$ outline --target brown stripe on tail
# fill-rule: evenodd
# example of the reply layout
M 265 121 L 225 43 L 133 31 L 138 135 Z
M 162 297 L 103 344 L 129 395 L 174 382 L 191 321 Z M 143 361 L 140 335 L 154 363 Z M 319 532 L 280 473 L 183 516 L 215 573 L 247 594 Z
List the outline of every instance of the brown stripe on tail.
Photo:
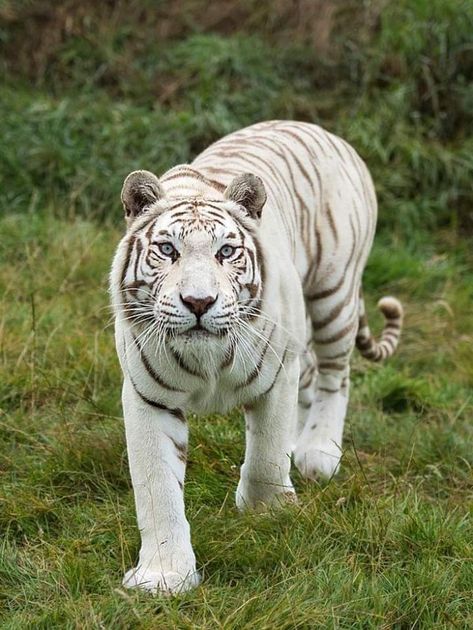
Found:
M 384 297 L 378 303 L 378 307 L 383 314 L 386 320 L 379 343 L 373 336 L 368 324 L 363 297 L 360 295 L 359 320 L 359 326 L 356 341 L 356 346 L 362 355 L 364 357 L 375 362 L 382 361 L 392 356 L 397 347 L 400 338 L 403 320 L 403 309 L 401 304 L 395 297 Z

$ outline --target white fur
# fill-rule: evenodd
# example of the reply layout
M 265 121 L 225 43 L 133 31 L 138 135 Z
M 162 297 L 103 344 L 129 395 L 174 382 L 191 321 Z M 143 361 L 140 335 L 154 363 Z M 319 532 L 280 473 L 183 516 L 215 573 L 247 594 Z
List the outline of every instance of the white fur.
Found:
M 174 594 L 197 585 L 199 580 L 182 498 L 188 425 L 175 409 L 200 413 L 226 412 L 237 405 L 245 407 L 246 451 L 236 495 L 238 509 L 262 509 L 296 499 L 290 476 L 291 451 L 302 475 L 331 477 L 339 468 L 344 420 L 348 403 L 349 359 L 357 331 L 361 275 L 372 241 L 377 213 L 372 183 L 360 158 L 340 140 L 309 124 L 263 123 L 228 136 L 208 149 L 190 166 L 177 167 L 146 188 L 147 196 L 157 195 L 138 217 L 129 216 L 130 229 L 118 247 L 111 274 L 111 293 L 116 315 L 116 345 L 124 375 L 123 402 L 129 460 L 142 543 L 137 566 L 125 574 L 124 586 Z M 232 263 L 216 262 L 216 252 L 240 229 L 250 250 L 258 238 L 266 278 L 261 286 L 261 269 L 248 265 L 236 293 Z M 143 253 L 162 237 L 172 241 L 180 258 L 173 264 L 154 258 L 148 267 L 132 254 L 125 269 L 125 260 L 133 246 Z M 190 331 L 198 319 L 183 303 L 181 296 L 216 299 L 200 321 L 213 334 L 228 326 L 233 332 L 216 337 Z M 223 195 L 204 177 L 229 185 L 235 175 L 252 170 L 264 181 L 268 200 L 259 219 L 265 189 L 251 190 L 259 178 L 241 179 Z M 131 320 L 121 304 L 130 299 L 136 309 L 151 301 L 154 330 Z M 240 324 L 238 305 L 250 301 L 256 286 L 263 287 L 257 318 Z M 224 226 L 216 222 L 209 233 L 199 222 L 209 204 L 222 210 Z M 173 220 L 173 208 L 180 203 L 195 219 L 191 229 Z M 253 214 L 231 198 L 233 194 L 247 195 L 246 181 L 255 206 Z M 164 270 L 157 297 L 150 298 L 154 269 Z M 170 388 L 160 386 L 144 364 L 143 356 L 151 368 Z M 126 287 L 138 278 L 147 283 L 132 293 Z M 278 157 L 293 133 L 300 136 L 287 147 L 287 158 Z M 131 209 L 136 205 L 131 191 L 124 191 Z M 140 172 L 138 183 L 146 187 L 146 172 Z M 262 362 L 253 379 L 252 374 L 262 356 Z M 312 336 L 315 350 L 307 348 Z

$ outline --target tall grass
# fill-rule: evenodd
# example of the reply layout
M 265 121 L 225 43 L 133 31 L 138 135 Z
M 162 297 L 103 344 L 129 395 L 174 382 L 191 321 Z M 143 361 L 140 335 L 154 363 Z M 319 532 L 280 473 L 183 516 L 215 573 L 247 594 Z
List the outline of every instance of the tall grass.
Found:
M 18 8 L 1 29 L 8 83 L 1 92 L 0 127 L 5 153 L 0 173 L 1 181 L 8 192 L 2 199 L 2 209 L 26 210 L 33 199 L 42 206 L 64 207 L 64 213 L 106 218 L 116 200 L 116 190 L 125 172 L 139 164 L 161 172 L 178 161 L 186 161 L 223 134 L 256 121 L 271 118 L 294 118 L 319 122 L 350 140 L 368 163 L 375 176 L 388 229 L 398 228 L 407 239 L 414 230 L 450 225 L 471 228 L 472 119 L 473 113 L 471 34 L 473 26 L 473 3 L 469 0 L 454 2 L 447 0 L 374 4 L 370 14 L 354 10 L 355 4 L 332 12 L 331 40 L 323 51 L 307 42 L 307 27 L 303 44 L 295 40 L 282 46 L 274 36 L 236 32 L 230 36 L 214 32 L 197 33 L 182 25 L 186 7 L 195 18 L 195 29 L 205 30 L 205 16 L 195 17 L 196 3 L 182 6 L 179 23 L 188 36 L 178 39 L 151 35 L 159 10 L 145 4 L 141 10 L 133 3 L 119 3 L 110 15 L 105 5 L 80 5 L 70 0 L 67 11 L 45 2 L 43 8 L 49 30 L 59 21 L 62 35 L 45 37 L 33 66 L 20 53 L 30 45 L 25 33 L 37 38 L 38 16 L 28 2 Z M 270 20 L 271 6 L 257 9 L 247 1 L 246 10 L 252 9 L 264 34 L 263 17 Z M 372 25 L 361 30 L 364 40 L 346 25 L 357 16 Z M 318 14 L 308 12 L 313 34 L 317 34 Z M 39 85 L 33 93 L 25 84 L 28 77 Z M 229 2 L 229 16 L 238 9 Z M 400 212 L 399 201 L 409 201 Z

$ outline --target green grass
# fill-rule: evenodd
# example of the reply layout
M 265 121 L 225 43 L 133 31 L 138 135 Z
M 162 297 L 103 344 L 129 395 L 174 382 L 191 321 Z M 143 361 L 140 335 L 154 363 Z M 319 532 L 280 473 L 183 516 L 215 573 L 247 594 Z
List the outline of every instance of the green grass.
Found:
M 0 5 L 0 43 L 6 75 L 0 91 L 0 133 L 2 140 L 0 219 L 0 476 L 0 628 L 102 628 L 465 628 L 473 626 L 473 428 L 473 279 L 471 171 L 473 110 L 470 45 L 473 3 L 444 0 L 388 3 L 370 26 L 356 3 L 346 3 L 330 33 L 330 50 L 315 46 L 305 30 L 281 9 L 246 0 L 215 27 L 207 27 L 197 4 L 186 0 L 189 18 L 175 17 L 177 36 L 156 38 L 151 4 L 119 6 L 110 22 L 107 10 L 68 0 L 72 20 L 68 38 L 44 39 L 35 54 L 35 21 L 54 14 L 53 3 L 43 2 L 43 17 L 25 1 L 4 21 Z M 200 589 L 174 600 L 122 590 L 121 575 L 136 560 L 139 542 L 120 411 L 121 376 L 115 354 L 107 291 L 107 276 L 113 252 L 124 228 L 118 196 L 124 176 L 138 166 L 161 172 L 190 158 L 218 136 L 261 118 L 299 118 L 319 122 L 349 140 L 366 160 L 374 177 L 380 200 L 379 230 L 365 276 L 365 293 L 373 330 L 383 325 L 374 303 L 384 294 L 398 295 L 406 307 L 405 331 L 397 355 L 385 366 L 372 365 L 355 355 L 342 473 L 327 485 L 309 484 L 293 473 L 301 504 L 271 515 L 239 515 L 233 501 L 244 447 L 243 422 L 238 410 L 229 416 L 191 417 L 190 461 L 185 492 L 195 551 L 205 579 Z
M 367 276 L 368 302 L 389 290 L 405 301 L 408 310 L 405 335 L 397 357 L 386 366 L 373 366 L 356 357 L 353 367 L 353 385 L 342 475 L 325 486 L 305 483 L 295 474 L 301 505 L 270 516 L 238 515 L 232 502 L 243 452 L 243 427 L 239 412 L 227 417 L 191 418 L 192 438 L 186 497 L 199 566 L 203 568 L 204 586 L 175 602 L 122 591 L 120 577 L 136 556 L 139 544 L 120 413 L 120 375 L 114 351 L 106 291 L 107 268 L 121 230 L 78 219 L 72 222 L 34 214 L 5 217 L 0 226 L 4 235 L 0 284 L 5 294 L 0 316 L 3 331 L 0 432 L 2 484 L 0 527 L 4 533 L 1 558 L 0 596 L 3 610 L 2 628 L 101 627 L 140 628 L 169 627 L 287 628 L 300 627 L 465 627 L 473 621 L 473 529 L 470 511 L 473 497 L 471 414 L 473 410 L 471 347 L 473 324 L 470 312 L 473 281 L 462 274 L 463 258 L 424 262 L 421 256 L 400 256 L 393 245 L 376 246 Z M 384 257 L 393 261 L 394 272 L 386 278 Z M 412 265 L 415 274 L 402 273 Z

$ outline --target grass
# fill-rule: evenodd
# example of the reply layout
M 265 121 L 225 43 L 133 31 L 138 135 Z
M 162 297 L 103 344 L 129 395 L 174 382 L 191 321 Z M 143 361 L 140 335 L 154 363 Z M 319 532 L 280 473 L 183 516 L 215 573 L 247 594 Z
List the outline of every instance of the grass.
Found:
M 121 230 L 78 219 L 73 222 L 35 213 L 4 217 L 1 282 L 5 295 L 0 316 L 3 327 L 0 431 L 3 483 L 0 526 L 5 533 L 2 549 L 0 591 L 4 628 L 99 627 L 249 627 L 436 627 L 467 626 L 473 612 L 470 606 L 473 582 L 471 501 L 473 497 L 470 417 L 473 407 L 471 362 L 467 362 L 473 327 L 469 311 L 473 288 L 472 278 L 451 282 L 468 260 L 427 261 L 405 254 L 390 278 L 385 278 L 383 256 L 396 261 L 396 248 L 377 245 L 367 274 L 369 302 L 385 291 L 393 291 L 406 302 L 409 316 L 399 356 L 385 367 L 373 366 L 356 357 L 353 368 L 353 390 L 342 475 L 325 486 L 305 483 L 295 474 L 301 506 L 272 515 L 238 515 L 232 503 L 243 451 L 243 428 L 239 412 L 228 417 L 192 418 L 191 461 L 186 492 L 195 548 L 205 580 L 201 588 L 177 601 L 159 600 L 120 589 L 121 572 L 135 559 L 139 544 L 120 416 L 120 380 L 107 308 L 106 277 L 109 261 Z M 402 272 L 411 265 L 417 270 L 410 278 Z
M 372 3 L 377 26 L 353 31 L 366 19 L 353 8 L 338 12 L 330 36 L 332 55 L 308 41 L 306 28 L 284 18 L 283 2 L 269 20 L 263 4 L 245 0 L 242 28 L 230 10 L 231 34 L 222 26 L 207 28 L 194 3 L 189 3 L 191 22 L 176 18 L 179 37 L 154 39 L 151 9 L 117 8 L 111 22 L 88 5 L 68 1 L 73 34 L 63 40 L 43 40 L 33 64 L 26 63 L 37 17 L 29 2 L 22 2 L 0 27 L 6 74 L 0 97 L 0 133 L 2 137 L 0 237 L 0 507 L 0 626 L 6 629 L 49 628 L 465 628 L 473 625 L 472 426 L 473 256 L 469 234 L 472 224 L 470 123 L 473 117 L 468 40 L 473 18 L 473 3 L 442 0 L 390 3 L 380 13 Z M 301 505 L 266 515 L 238 515 L 233 500 L 243 453 L 243 427 L 241 413 L 191 419 L 191 458 L 185 492 L 194 545 L 205 580 L 199 589 L 176 600 L 155 598 L 121 589 L 121 576 L 137 557 L 139 543 L 121 419 L 119 366 L 115 356 L 106 287 L 110 260 L 123 228 L 118 196 L 123 176 L 138 166 L 160 171 L 188 159 L 216 137 L 260 118 L 292 117 L 319 122 L 353 142 L 372 170 L 380 197 L 380 228 L 365 276 L 365 292 L 374 331 L 382 325 L 374 306 L 380 295 L 391 293 L 402 299 L 408 314 L 399 353 L 385 366 L 372 365 L 355 356 L 352 368 L 353 381 L 342 474 L 326 485 L 309 484 L 293 474 Z M 46 1 L 43 15 L 61 19 Z

